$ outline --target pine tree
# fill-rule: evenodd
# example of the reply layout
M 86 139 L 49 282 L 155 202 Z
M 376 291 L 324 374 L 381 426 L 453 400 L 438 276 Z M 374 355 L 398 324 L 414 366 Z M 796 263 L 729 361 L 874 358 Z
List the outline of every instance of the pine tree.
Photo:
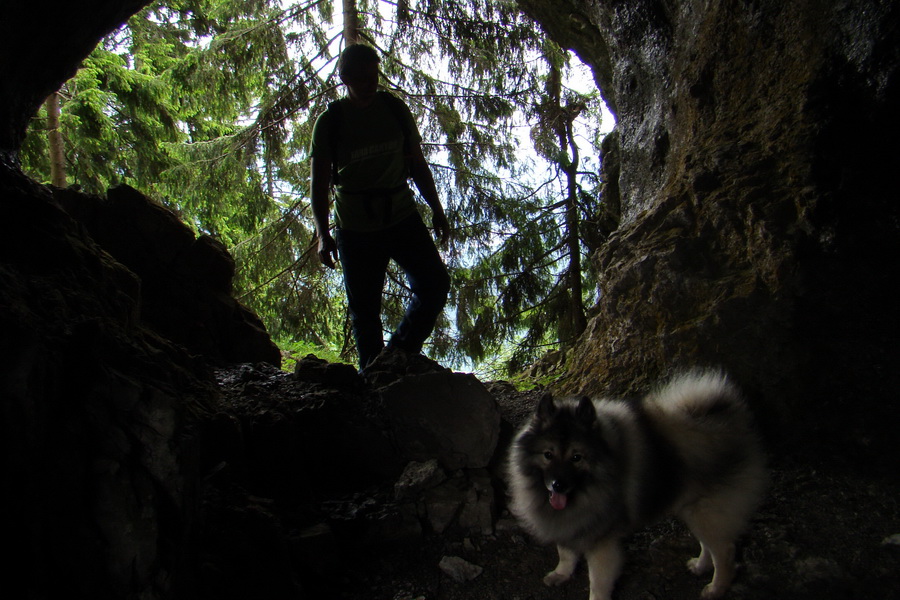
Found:
M 313 123 L 329 102 L 343 93 L 335 73 L 338 51 L 353 40 L 372 44 L 381 53 L 384 84 L 407 102 L 417 117 L 455 235 L 446 256 L 454 277 L 454 295 L 427 351 L 451 361 L 491 359 L 513 344 L 512 367 L 524 364 L 549 347 L 567 343 L 584 328 L 584 301 L 590 300 L 581 224 L 595 212 L 592 174 L 584 172 L 572 124 L 597 119 L 596 97 L 580 98 L 564 89 L 565 56 L 508 0 L 417 0 L 313 0 L 288 4 L 274 0 L 163 0 L 148 7 L 100 45 L 61 91 L 60 122 L 70 183 L 100 194 L 111 184 L 127 182 L 174 208 L 197 230 L 216 236 L 230 247 L 238 262 L 238 297 L 259 313 L 277 340 L 303 340 L 348 354 L 351 347 L 340 279 L 322 269 L 313 252 L 313 230 L 308 204 L 308 146 Z M 40 179 L 50 174 L 45 120 L 37 119 L 23 149 L 23 162 Z M 387 327 L 400 317 L 405 291 L 402 279 L 391 277 L 385 309 Z M 524 125 L 532 128 L 535 147 L 546 163 L 522 163 L 518 132 Z M 550 165 L 545 181 L 534 180 L 538 164 Z

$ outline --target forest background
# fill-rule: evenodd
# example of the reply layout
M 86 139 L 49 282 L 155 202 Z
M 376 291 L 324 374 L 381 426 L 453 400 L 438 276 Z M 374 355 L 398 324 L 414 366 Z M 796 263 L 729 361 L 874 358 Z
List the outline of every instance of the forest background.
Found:
M 259 315 L 278 346 L 298 356 L 311 351 L 330 360 L 355 361 L 340 274 L 322 268 L 317 259 L 309 199 L 309 140 L 316 117 L 344 91 L 336 74 L 336 58 L 346 44 L 358 41 L 373 45 L 382 56 L 382 85 L 408 103 L 416 117 L 452 230 L 451 242 L 441 250 L 453 280 L 451 298 L 425 351 L 434 359 L 496 377 L 518 372 L 546 351 L 569 346 L 584 330 L 597 287 L 589 256 L 601 241 L 600 143 L 613 124 L 585 66 L 557 45 L 510 0 L 302 0 L 162 0 L 149 6 L 104 40 L 34 118 L 22 151 L 23 168 L 37 180 L 98 194 L 119 183 L 130 184 L 177 213 L 191 228 L 222 240 L 236 259 L 235 296 Z M 383 313 L 387 329 L 399 320 L 408 291 L 401 276 L 390 273 Z

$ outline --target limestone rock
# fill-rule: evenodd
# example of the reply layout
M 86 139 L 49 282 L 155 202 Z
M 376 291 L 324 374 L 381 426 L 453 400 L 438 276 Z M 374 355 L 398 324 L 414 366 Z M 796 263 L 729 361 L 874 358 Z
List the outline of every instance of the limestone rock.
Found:
M 468 562 L 460 557 L 454 556 L 444 556 L 439 563 L 439 568 L 452 579 L 458 582 L 470 581 L 478 577 L 483 572 L 483 568 L 477 565 Z
M 400 478 L 393 487 L 396 500 L 403 500 L 414 499 L 426 490 L 441 484 L 447 478 L 435 458 L 424 462 L 410 462 L 406 467 Z
M 484 470 L 477 470 L 469 473 L 469 478 L 471 485 L 468 490 L 458 520 L 459 526 L 464 530 L 483 535 L 491 535 L 494 531 L 495 503 L 494 498 L 495 494 L 490 475 Z
M 430 373 L 450 372 L 450 370 L 431 359 L 421 354 L 413 354 L 397 349 L 388 347 L 383 350 L 366 368 L 362 374 L 371 387 L 377 389 L 385 387 L 405 377 Z
M 537 19 L 556 40 L 589 62 L 601 93 L 617 117 L 615 132 L 603 143 L 603 213 L 596 218 L 605 234 L 593 258 L 600 296 L 586 331 L 567 353 L 563 369 L 556 360 L 545 365 L 559 377 L 553 386 L 560 392 L 626 395 L 645 392 L 652 382 L 677 369 L 699 364 L 725 367 L 759 404 L 766 429 L 791 428 L 794 416 L 815 413 L 822 397 L 833 397 L 835 389 L 856 389 L 860 380 L 882 380 L 880 393 L 847 394 L 830 407 L 838 430 L 844 413 L 883 414 L 873 422 L 891 421 L 883 407 L 897 405 L 878 365 L 898 364 L 895 340 L 900 332 L 894 285 L 900 275 L 900 248 L 900 205 L 896 201 L 896 166 L 900 161 L 896 133 L 900 128 L 900 34 L 890 2 L 795 3 L 769 0 L 735 5 L 684 0 L 572 1 L 519 0 L 517 4 Z M 885 448 L 892 434 L 884 430 Z
M 425 492 L 424 500 L 426 508 L 427 518 L 432 531 L 437 534 L 443 533 L 454 521 L 467 499 L 467 494 L 462 482 L 458 480 L 449 480 L 440 485 Z

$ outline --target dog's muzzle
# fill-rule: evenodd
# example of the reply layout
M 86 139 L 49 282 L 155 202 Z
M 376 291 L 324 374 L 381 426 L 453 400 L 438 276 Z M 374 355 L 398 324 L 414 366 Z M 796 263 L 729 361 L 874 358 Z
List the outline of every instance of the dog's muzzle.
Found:
M 561 510 L 567 507 L 568 499 L 566 492 L 568 490 L 568 486 L 562 482 L 555 480 L 551 482 L 550 489 L 550 495 L 549 500 L 552 507 L 557 510 Z

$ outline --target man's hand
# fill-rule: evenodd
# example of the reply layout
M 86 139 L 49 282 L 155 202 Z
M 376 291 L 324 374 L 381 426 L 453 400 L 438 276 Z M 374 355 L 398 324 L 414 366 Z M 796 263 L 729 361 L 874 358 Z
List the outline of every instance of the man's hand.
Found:
M 318 256 L 322 264 L 332 269 L 336 269 L 336 262 L 338 258 L 337 244 L 333 237 L 328 233 L 319 236 L 318 251 Z
M 442 209 L 437 211 L 433 212 L 432 223 L 433 228 L 442 246 L 448 242 L 450 234 L 450 226 L 446 216 Z

